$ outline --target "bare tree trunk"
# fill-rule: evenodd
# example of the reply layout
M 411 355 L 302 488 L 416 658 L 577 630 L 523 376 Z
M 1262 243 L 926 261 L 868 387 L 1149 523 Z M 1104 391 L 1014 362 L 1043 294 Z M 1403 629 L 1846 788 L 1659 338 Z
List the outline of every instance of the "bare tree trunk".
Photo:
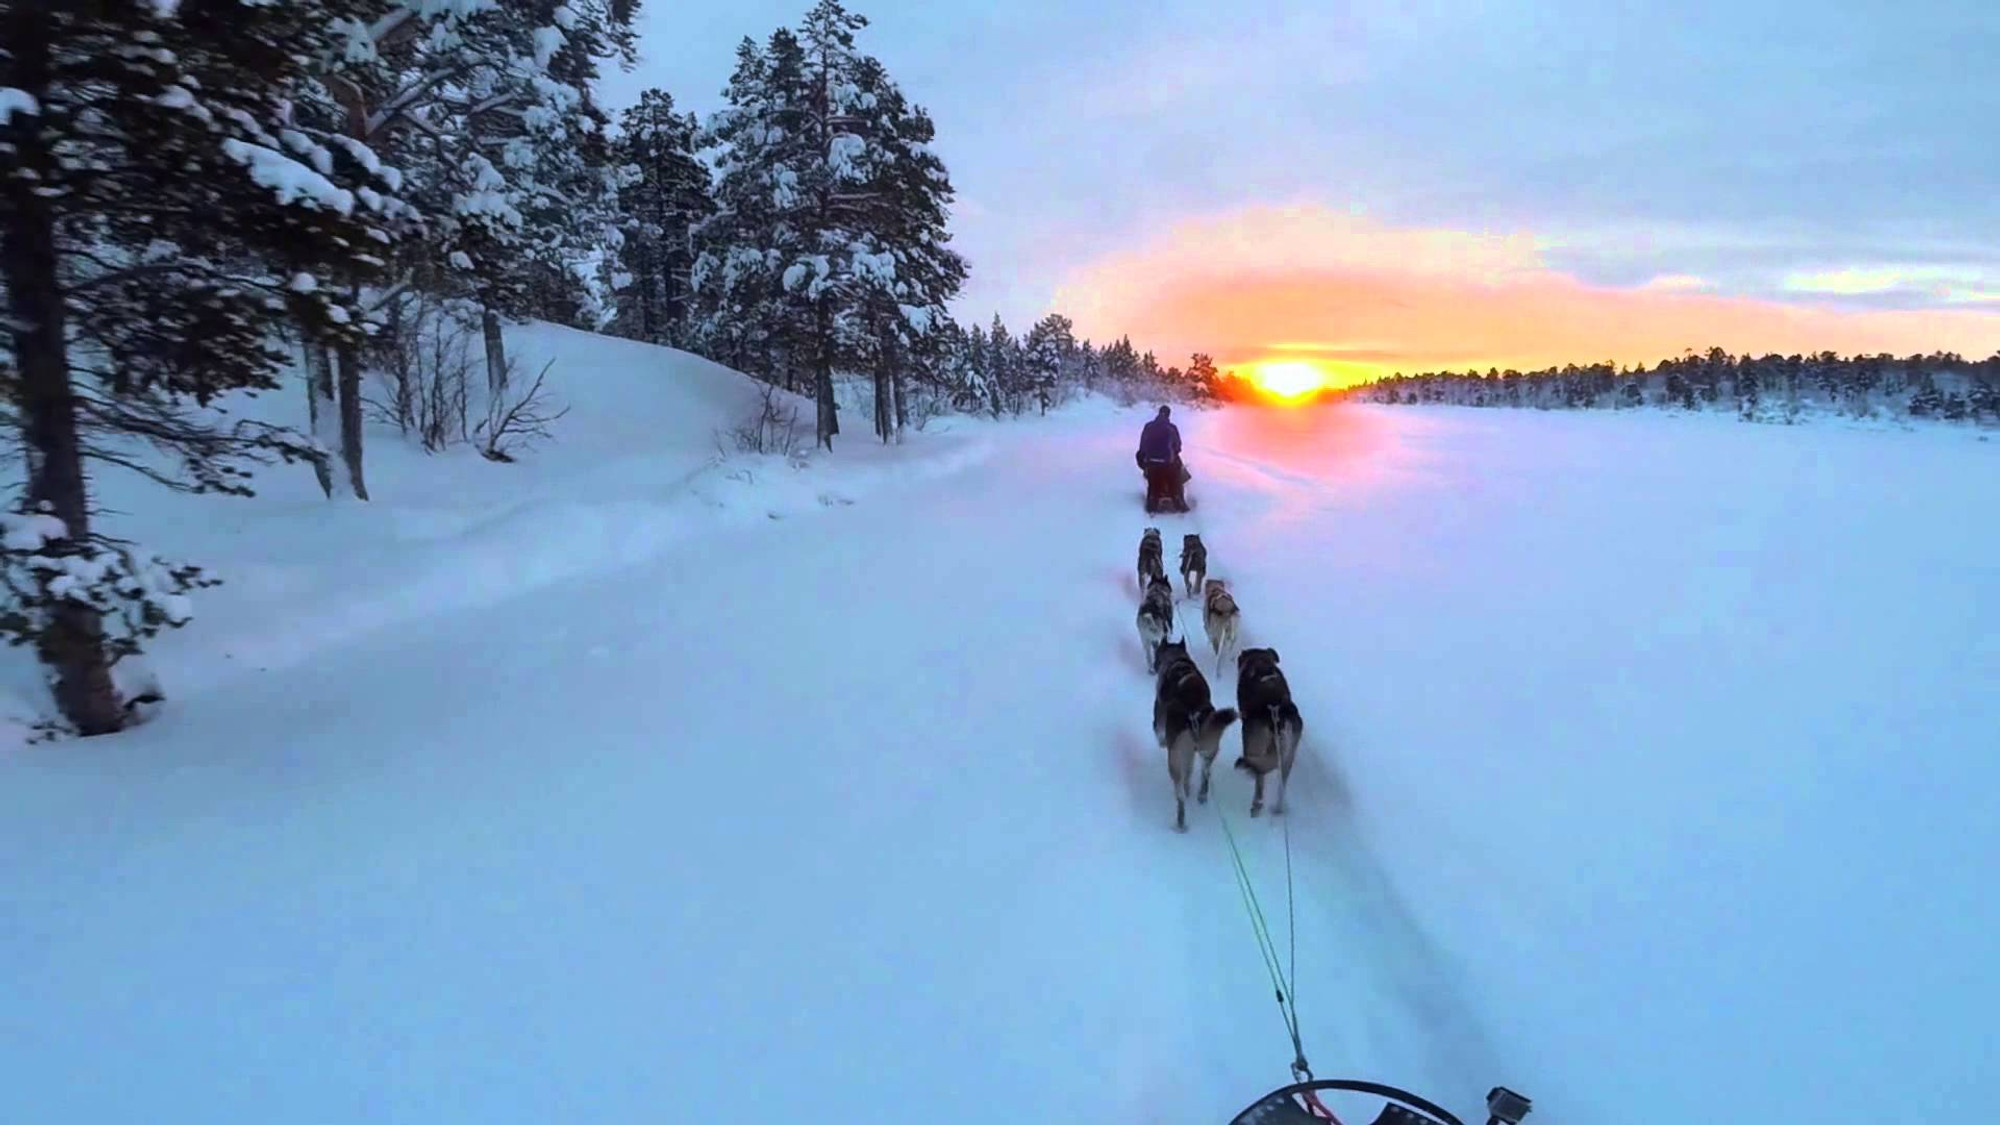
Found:
M 490 397 L 495 401 L 502 399 L 506 392 L 506 357 L 500 317 L 491 306 L 482 301 L 481 316 Z
M 62 551 L 89 543 L 89 503 L 65 338 L 65 306 L 59 283 L 54 217 L 24 176 L 7 176 L 4 181 L 4 225 L 0 225 L 0 266 L 10 298 L 11 336 L 18 381 L 19 414 L 28 464 L 27 503 L 61 520 L 68 532 Z M 52 674 L 54 699 L 66 719 L 84 736 L 118 731 L 127 717 L 113 680 L 101 615 L 81 602 L 52 596 L 49 621 L 37 644 L 39 658 Z M 7 83 L 39 92 L 49 84 L 50 50 L 47 20 L 25 16 L 10 23 L 10 67 L 0 75 Z M 37 142 L 35 117 L 16 114 L 14 126 L 0 134 L 14 147 L 13 163 L 30 169 L 50 164 L 50 154 Z
M 876 432 L 885 444 L 890 443 L 895 435 L 894 379 L 897 362 L 895 343 L 892 335 L 887 330 L 878 332 L 877 358 L 874 375 L 874 409 Z
M 361 363 L 357 351 L 351 345 L 338 348 L 338 386 L 341 446 L 341 457 L 348 471 L 348 478 L 355 499 L 369 500 L 363 470 L 363 415 L 361 389 Z
M 817 402 L 816 442 L 828 451 L 832 451 L 832 438 L 839 432 L 832 371 L 832 346 L 830 317 L 825 304 L 822 300 L 815 305 L 816 334 L 815 387 Z
M 889 397 L 889 381 L 887 371 L 882 361 L 878 358 L 873 377 L 873 420 L 876 433 L 885 444 L 890 441 L 892 428 Z
M 689 287 L 687 277 L 692 261 L 691 247 L 685 252 L 678 250 L 668 254 L 660 269 L 663 294 L 663 342 L 678 347 L 684 346 L 688 335 L 686 328 L 689 317 L 688 300 Z
M 412 351 L 404 337 L 403 301 L 400 295 L 389 303 L 385 333 L 394 345 L 388 352 L 392 364 L 395 390 L 394 413 L 401 433 L 407 437 L 415 423 L 415 404 L 419 393 L 418 378 L 411 361 Z M 419 316 L 417 331 L 421 336 L 422 322 Z
M 649 343 L 660 343 L 660 327 L 657 322 L 655 304 L 656 280 L 656 269 L 650 244 L 642 242 L 637 253 L 638 276 L 636 280 L 639 290 L 640 338 Z
M 906 398 L 906 383 L 904 365 L 898 364 L 892 374 L 892 393 L 894 400 L 894 407 L 896 434 L 899 442 L 908 425 L 908 406 Z
M 319 450 L 312 462 L 317 480 L 327 498 L 333 498 L 335 480 L 331 464 L 332 450 L 337 443 L 331 439 L 336 412 L 331 359 L 324 344 L 308 337 L 304 341 L 306 384 L 309 412 L 309 433 Z

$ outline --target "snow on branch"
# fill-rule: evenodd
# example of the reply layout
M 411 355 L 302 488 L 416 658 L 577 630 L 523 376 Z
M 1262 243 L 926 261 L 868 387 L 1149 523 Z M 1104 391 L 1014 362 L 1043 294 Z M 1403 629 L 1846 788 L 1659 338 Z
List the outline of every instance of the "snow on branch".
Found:
M 12 114 L 19 113 L 30 116 L 39 116 L 40 106 L 36 98 L 27 91 L 12 87 L 0 87 L 0 128 L 9 125 Z
M 11 645 L 46 643 L 54 620 L 54 611 L 65 602 L 89 608 L 101 616 L 112 664 L 141 651 L 142 643 L 166 629 L 183 627 L 192 619 L 191 590 L 219 585 L 220 580 L 204 576 L 200 568 L 138 553 L 130 544 L 93 534 L 80 541 L 73 539 L 65 523 L 43 509 L 0 512 L 0 589 L 10 595 L 0 614 L 0 635 Z
M 338 187 L 325 176 L 294 159 L 273 149 L 232 138 L 223 142 L 222 149 L 227 156 L 248 168 L 253 181 L 276 192 L 281 203 L 289 204 L 297 202 L 314 209 L 330 209 L 344 216 L 352 214 L 355 198 L 352 192 Z

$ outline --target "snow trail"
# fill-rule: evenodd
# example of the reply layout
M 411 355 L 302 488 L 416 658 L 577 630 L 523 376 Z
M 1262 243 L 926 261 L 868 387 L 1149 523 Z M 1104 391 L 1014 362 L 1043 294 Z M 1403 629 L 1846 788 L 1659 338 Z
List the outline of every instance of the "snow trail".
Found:
M 922 437 L 972 454 L 929 461 L 931 476 L 821 504 L 801 478 L 805 502 L 669 534 L 583 531 L 585 558 L 559 567 L 534 532 L 686 511 L 616 494 L 550 525 L 528 508 L 422 521 L 442 551 L 525 549 L 549 563 L 511 597 L 465 597 L 208 686 L 132 735 L 0 759 L 0 959 L 13 973 L 0 1017 L 0 1075 L 22 1120 L 515 1122 L 751 1119 L 774 1108 L 817 1120 L 1219 1122 L 1285 1078 L 1291 1050 L 1234 883 L 1218 817 L 1229 816 L 1283 951 L 1285 822 L 1246 816 L 1251 786 L 1225 739 L 1211 800 L 1175 832 L 1135 629 L 1132 565 L 1142 527 L 1160 526 L 1172 566 L 1183 530 L 1198 529 L 1244 608 L 1243 644 L 1277 646 L 1308 727 L 1290 795 L 1301 1029 L 1316 1072 L 1403 1084 L 1472 1119 L 1489 1084 L 1528 1092 L 1545 1124 L 1680 1120 L 1719 1097 L 1752 1116 L 1865 1101 L 1875 1113 L 1928 1112 L 1972 1097 L 1987 989 L 1966 986 L 1996 925 L 1982 879 L 2000 848 L 1979 798 L 2000 783 L 1979 732 L 1995 728 L 1996 614 L 1990 531 L 1952 516 L 1995 500 L 1987 447 L 1686 422 L 1385 410 L 1228 411 L 1184 417 L 1196 512 L 1147 518 L 1130 451 L 1144 413 L 1089 407 L 1031 426 Z M 1923 873 L 1900 913 L 1854 908 L 1905 872 Z M 1927 594 L 1875 615 L 1904 584 L 1914 566 Z M 1852 976 L 1891 964 L 1917 991 Z M 1207 658 L 1196 609 L 1182 605 L 1194 652 Z M 1210 680 L 1219 705 L 1235 698 L 1230 667 Z

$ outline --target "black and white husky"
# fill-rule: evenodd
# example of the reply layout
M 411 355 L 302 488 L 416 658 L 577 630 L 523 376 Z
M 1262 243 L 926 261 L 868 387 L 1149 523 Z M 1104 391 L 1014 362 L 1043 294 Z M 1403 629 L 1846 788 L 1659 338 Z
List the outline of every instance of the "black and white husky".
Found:
M 1193 598 L 1203 591 L 1207 570 L 1207 556 L 1206 549 L 1198 534 L 1188 533 L 1184 537 L 1179 566 L 1186 597 Z
M 1148 672 L 1157 672 L 1157 658 L 1161 644 L 1172 634 L 1174 621 L 1173 586 L 1164 576 L 1156 575 L 1150 579 L 1137 613 L 1136 622 L 1140 643 L 1145 654 Z
M 1149 527 L 1144 530 L 1139 549 L 1137 567 L 1138 583 L 1142 596 L 1147 592 L 1151 579 L 1155 577 L 1165 579 L 1163 543 L 1160 530 L 1156 527 Z
M 1185 802 L 1189 795 L 1196 756 L 1201 758 L 1201 784 L 1196 799 L 1204 804 L 1208 798 L 1212 768 L 1224 733 L 1239 713 L 1233 708 L 1216 709 L 1212 704 L 1209 686 L 1187 651 L 1184 640 L 1161 644 L 1158 650 L 1154 730 L 1159 743 L 1167 752 L 1168 767 L 1175 794 L 1177 831 L 1186 831 Z
M 1273 815 L 1285 814 L 1285 793 L 1303 731 L 1303 720 L 1292 699 L 1287 680 L 1279 667 L 1279 656 L 1274 648 L 1247 648 L 1238 654 L 1237 702 L 1242 714 L 1242 753 L 1233 766 L 1254 775 L 1257 783 L 1249 815 L 1256 816 L 1262 811 L 1266 776 L 1275 770 L 1280 774 Z

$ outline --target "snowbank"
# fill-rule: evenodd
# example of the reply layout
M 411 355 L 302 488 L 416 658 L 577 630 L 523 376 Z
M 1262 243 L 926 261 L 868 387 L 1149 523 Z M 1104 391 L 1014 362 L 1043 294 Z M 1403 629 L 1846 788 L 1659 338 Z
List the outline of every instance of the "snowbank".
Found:
M 763 387 L 747 377 L 688 353 L 537 323 L 508 330 L 509 349 L 523 372 L 548 370 L 547 389 L 568 413 L 553 426 L 554 441 L 530 447 L 512 466 L 489 462 L 467 447 L 431 455 L 387 425 L 371 424 L 366 464 L 372 501 L 328 503 L 305 465 L 275 466 L 259 474 L 253 499 L 183 496 L 116 469 L 98 473 L 96 500 L 112 513 L 107 529 L 165 554 L 198 563 L 226 585 L 196 598 L 194 623 L 149 646 L 173 700 L 299 662 L 378 629 L 409 629 L 429 616 L 501 604 L 561 581 L 630 567 L 703 530 L 802 516 L 849 504 L 875 491 L 957 471 L 989 453 L 980 423 L 948 422 L 904 448 L 886 448 L 866 433 L 838 438 L 838 457 L 814 456 L 810 404 L 782 394 L 799 412 L 802 429 L 792 457 L 741 453 L 729 435 L 760 410 Z M 24 738 L 42 694 L 26 652 L 2 654 L 12 691 L 0 691 L 0 747 Z M 304 427 L 302 387 L 231 401 L 236 414 Z

